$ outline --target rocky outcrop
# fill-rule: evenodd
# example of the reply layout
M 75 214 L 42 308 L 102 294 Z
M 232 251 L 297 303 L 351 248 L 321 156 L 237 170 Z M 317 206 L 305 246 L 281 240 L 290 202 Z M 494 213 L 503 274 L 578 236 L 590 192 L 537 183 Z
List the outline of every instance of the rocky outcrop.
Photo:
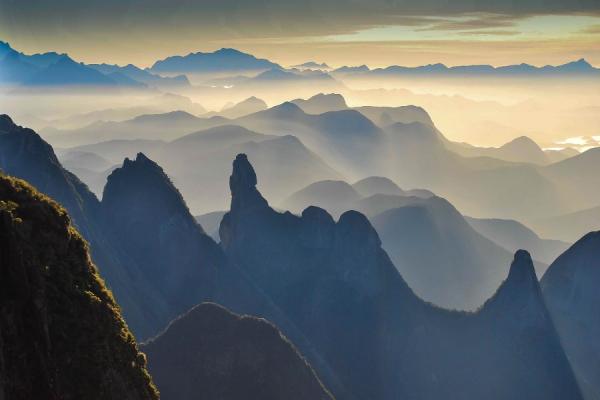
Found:
M 145 366 L 145 356 L 139 352 L 134 338 L 121 317 L 120 310 L 90 260 L 86 243 L 71 224 L 66 210 L 22 181 L 0 175 L 0 396 L 3 399 L 159 399 Z
M 195 307 L 171 323 L 166 331 L 143 346 L 143 350 L 148 356 L 149 368 L 160 390 L 162 399 L 190 400 L 198 398 L 200 393 L 203 399 L 233 400 L 252 399 L 275 400 L 283 399 L 296 400 L 333 400 L 312 369 L 288 340 L 277 328 L 265 320 L 254 317 L 237 315 L 218 305 L 211 303 L 204 303 Z

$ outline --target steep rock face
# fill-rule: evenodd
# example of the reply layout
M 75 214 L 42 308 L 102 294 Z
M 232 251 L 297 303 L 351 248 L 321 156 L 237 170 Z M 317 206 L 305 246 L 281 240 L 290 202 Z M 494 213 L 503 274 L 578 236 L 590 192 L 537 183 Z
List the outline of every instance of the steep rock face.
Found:
M 158 395 L 145 368 L 145 357 L 138 350 L 135 340 L 121 317 L 119 308 L 104 285 L 89 257 L 86 244 L 71 224 L 66 212 L 63 208 L 22 181 L 0 175 L 0 290 L 0 399 L 104 399 L 109 398 L 134 399 L 158 399 Z
M 144 289 L 153 299 L 146 299 L 144 327 L 139 326 L 141 337 L 147 337 L 204 298 L 209 298 L 213 295 L 218 268 L 223 268 L 225 261 L 223 253 L 216 243 L 204 232 L 191 215 L 182 197 L 161 168 L 140 152 L 134 160 L 125 159 L 123 166 L 112 172 L 105 187 L 102 204 L 103 215 L 108 224 L 112 246 L 122 250 L 143 272 L 148 286 Z
M 382 249 L 378 235 L 364 216 L 354 211 L 345 212 L 336 223 L 326 211 L 313 207 L 306 209 L 300 217 L 272 210 L 256 188 L 256 175 L 246 156 L 238 155 L 234 162 L 230 183 L 232 194 L 231 211 L 223 217 L 220 228 L 221 243 L 227 253 L 294 323 L 304 334 L 320 356 L 330 365 L 344 390 L 329 384 L 328 376 L 320 374 L 337 398 L 362 399 L 395 399 L 399 398 L 438 399 L 484 398 L 489 399 L 580 399 L 580 392 L 542 300 L 529 257 L 520 252 L 507 280 L 492 300 L 476 313 L 451 312 L 434 307 L 415 296 Z
M 196 399 L 201 392 L 204 399 L 227 400 L 257 399 L 272 400 L 286 399 L 295 400 L 331 400 L 332 396 L 325 389 L 312 369 L 287 339 L 276 327 L 262 319 L 234 314 L 222 307 L 212 303 L 202 303 L 171 323 L 165 332 L 142 347 L 148 358 L 149 368 L 161 392 L 161 398 L 165 400 L 174 399 L 181 400 Z
M 600 281 L 600 232 L 591 232 L 583 237 L 557 259 L 548 269 L 541 282 L 543 293 L 562 340 L 565 349 L 580 383 L 586 399 L 600 399 L 600 347 L 598 343 L 598 338 L 600 334 L 600 293 L 597 288 Z

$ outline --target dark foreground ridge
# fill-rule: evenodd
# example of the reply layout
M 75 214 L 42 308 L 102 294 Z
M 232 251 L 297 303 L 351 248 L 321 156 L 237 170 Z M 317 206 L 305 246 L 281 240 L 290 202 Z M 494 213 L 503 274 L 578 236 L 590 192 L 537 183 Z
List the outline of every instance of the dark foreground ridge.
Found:
M 162 400 L 188 400 L 197 399 L 200 392 L 207 399 L 232 400 L 252 399 L 271 400 L 332 400 L 333 398 L 323 386 L 312 369 L 295 348 L 276 327 L 265 320 L 254 317 L 237 315 L 214 303 L 202 303 L 172 322 L 164 333 L 143 346 L 143 350 L 148 354 L 149 368 L 160 389 Z
M 158 394 L 145 367 L 145 356 L 139 352 L 134 338 L 121 317 L 119 308 L 104 285 L 89 257 L 87 245 L 71 224 L 66 212 L 63 208 L 22 181 L 0 174 L 0 399 L 158 399 Z

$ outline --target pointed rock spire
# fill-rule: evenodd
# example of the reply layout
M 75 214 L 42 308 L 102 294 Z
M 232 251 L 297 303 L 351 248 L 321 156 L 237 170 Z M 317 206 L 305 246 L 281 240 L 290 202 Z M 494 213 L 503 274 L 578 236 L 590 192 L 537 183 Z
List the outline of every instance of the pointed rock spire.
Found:
M 502 283 L 495 294 L 486 304 L 490 305 L 489 310 L 498 309 L 502 310 L 502 313 L 507 313 L 519 310 L 520 313 L 528 313 L 532 323 L 535 320 L 534 315 L 545 319 L 547 311 L 542 298 L 541 288 L 537 278 L 532 260 L 530 254 L 525 250 L 518 250 L 515 254 L 514 259 L 510 267 L 507 279 Z
M 507 280 L 507 282 L 512 282 L 522 284 L 533 284 L 537 287 L 538 283 L 533 263 L 530 254 L 525 250 L 517 250 L 510 268 Z
M 246 155 L 242 153 L 237 155 L 233 163 L 233 171 L 229 181 L 232 199 L 231 207 L 231 211 L 235 212 L 239 210 L 258 207 L 260 208 L 268 206 L 267 202 L 256 188 L 257 182 L 256 174 Z

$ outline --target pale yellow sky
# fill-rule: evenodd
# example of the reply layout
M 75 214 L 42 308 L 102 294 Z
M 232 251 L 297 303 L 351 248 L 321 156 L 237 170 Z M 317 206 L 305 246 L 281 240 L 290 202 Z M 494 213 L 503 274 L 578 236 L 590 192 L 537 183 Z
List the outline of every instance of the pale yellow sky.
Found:
M 131 63 L 145 67 L 160 59 L 173 55 L 231 47 L 286 65 L 292 65 L 311 60 L 328 63 L 333 66 L 365 64 L 374 67 L 396 64 L 410 66 L 441 62 L 448 65 L 483 64 L 502 65 L 526 62 L 536 65 L 559 64 L 585 57 L 593 65 L 600 66 L 600 3 L 583 1 L 573 6 L 557 0 L 546 0 L 543 9 L 537 10 L 537 2 L 524 0 L 519 7 L 507 1 L 482 1 L 480 9 L 469 9 L 471 2 L 458 0 L 450 4 L 440 0 L 402 1 L 392 2 L 381 0 L 345 2 L 341 0 L 308 1 L 302 4 L 288 0 L 278 2 L 269 0 L 256 1 L 226 0 L 218 2 L 179 0 L 148 0 L 144 6 L 131 0 L 75 2 L 67 0 L 27 7 L 27 2 L 0 1 L 0 39 L 9 42 L 15 49 L 29 53 L 50 51 L 65 52 L 77 60 L 86 62 Z

